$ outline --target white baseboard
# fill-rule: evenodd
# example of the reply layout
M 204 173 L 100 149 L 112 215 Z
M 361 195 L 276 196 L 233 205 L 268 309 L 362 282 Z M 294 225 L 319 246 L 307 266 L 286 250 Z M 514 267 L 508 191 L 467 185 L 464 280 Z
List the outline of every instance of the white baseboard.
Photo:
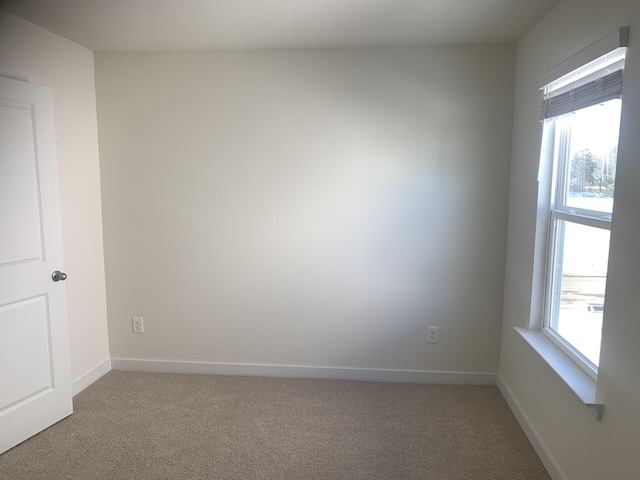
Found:
M 496 385 L 496 373 L 473 373 L 370 369 L 356 368 L 324 367 L 280 365 L 238 364 L 153 360 L 119 359 L 113 358 L 111 362 L 112 370 L 118 370 L 171 373 L 215 374 L 220 375 L 286 377 L 355 380 L 368 381 L 470 385 Z
M 551 455 L 548 449 L 533 426 L 530 420 L 524 412 L 521 406 L 512 393 L 509 387 L 504 382 L 501 376 L 497 375 L 497 385 L 503 396 L 507 402 L 517 420 L 534 449 L 539 457 L 552 480 L 566 480 L 566 476 L 562 472 Z
M 75 396 L 108 372 L 112 369 L 112 364 L 111 359 L 108 359 L 76 380 L 72 384 L 72 395 Z

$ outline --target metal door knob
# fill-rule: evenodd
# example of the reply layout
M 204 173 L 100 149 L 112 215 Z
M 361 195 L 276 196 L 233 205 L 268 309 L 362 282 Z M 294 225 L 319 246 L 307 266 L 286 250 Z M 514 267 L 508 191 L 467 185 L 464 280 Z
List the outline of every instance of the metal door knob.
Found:
M 52 279 L 54 282 L 63 281 L 67 279 L 67 274 L 63 272 L 57 270 L 52 273 Z

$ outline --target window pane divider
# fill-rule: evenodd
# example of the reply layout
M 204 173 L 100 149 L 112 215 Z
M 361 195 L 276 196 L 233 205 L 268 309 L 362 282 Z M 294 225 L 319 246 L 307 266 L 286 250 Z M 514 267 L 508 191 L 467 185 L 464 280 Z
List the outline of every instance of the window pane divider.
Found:
M 611 226 L 611 220 L 599 218 L 592 216 L 582 215 L 575 213 L 571 213 L 560 210 L 552 210 L 551 213 L 552 219 L 557 219 L 592 227 L 610 230 Z M 590 213 L 596 213 L 595 211 Z

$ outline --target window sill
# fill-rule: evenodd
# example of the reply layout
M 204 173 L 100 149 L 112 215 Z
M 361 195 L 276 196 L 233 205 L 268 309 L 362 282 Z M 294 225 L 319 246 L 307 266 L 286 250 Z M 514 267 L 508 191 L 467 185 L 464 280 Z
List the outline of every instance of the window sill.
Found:
M 567 385 L 586 407 L 595 409 L 597 413 L 596 420 L 601 421 L 604 408 L 604 404 L 596 402 L 596 383 L 584 372 L 568 357 L 557 348 L 550 340 L 546 338 L 542 332 L 518 327 L 514 328 L 522 337 L 545 361 L 552 369 Z

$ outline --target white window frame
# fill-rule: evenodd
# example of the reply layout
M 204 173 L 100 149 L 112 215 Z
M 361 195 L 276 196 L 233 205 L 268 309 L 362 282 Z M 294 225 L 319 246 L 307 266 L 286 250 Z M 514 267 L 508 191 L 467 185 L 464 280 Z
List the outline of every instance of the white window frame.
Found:
M 558 285 L 557 271 L 555 267 L 556 259 L 556 246 L 563 244 L 563 232 L 559 231 L 557 220 L 611 231 L 611 214 L 604 212 L 574 207 L 566 205 L 568 183 L 567 179 L 570 159 L 569 154 L 570 137 L 571 133 L 569 128 L 558 127 L 554 118 L 545 123 L 545 133 L 544 137 L 550 145 L 543 145 L 543 150 L 553 152 L 547 160 L 553 162 L 550 172 L 551 176 L 551 195 L 548 216 L 548 229 L 546 249 L 547 254 L 545 280 L 542 332 L 551 342 L 578 365 L 593 380 L 597 379 L 598 368 L 581 352 L 554 330 L 550 326 L 553 314 L 554 296 L 558 293 L 553 291 Z
M 605 406 L 597 394 L 597 378 L 586 373 L 573 358 L 580 358 L 576 355 L 570 356 L 564 352 L 571 351 L 572 347 L 559 339 L 552 340 L 551 336 L 545 333 L 543 322 L 545 311 L 548 260 L 551 253 L 549 238 L 550 232 L 553 191 L 552 186 L 557 180 L 553 167 L 555 143 L 555 122 L 549 122 L 540 128 L 541 138 L 538 177 L 538 194 L 536 206 L 535 251 L 533 263 L 531 299 L 528 323 L 525 328 L 517 325 L 513 328 L 520 336 L 558 376 L 575 395 L 585 407 L 595 410 L 597 422 L 602 419 Z M 539 77 L 537 83 L 542 99 L 545 86 L 619 48 L 629 46 L 629 27 L 621 27 L 616 31 L 578 52 Z M 585 221 L 599 223 L 601 213 L 594 217 L 576 209 L 572 209 L 582 214 Z
M 558 318 L 559 312 L 554 312 L 554 299 L 559 293 L 556 289 L 562 284 L 558 277 L 557 260 L 557 247 L 564 244 L 563 236 L 564 232 L 559 229 L 559 220 L 575 224 L 611 231 L 611 214 L 567 205 L 570 161 L 570 147 L 571 129 L 570 125 L 558 125 L 557 121 L 562 115 L 544 120 L 541 149 L 540 172 L 547 171 L 548 196 L 546 200 L 546 239 L 543 251 L 546 255 L 541 313 L 542 317 L 539 329 L 546 338 L 585 372 L 593 381 L 597 380 L 598 367 L 574 346 L 551 327 L 552 319 Z M 572 88 L 570 84 L 581 85 L 599 75 L 598 71 L 607 72 L 624 67 L 624 48 L 628 43 L 628 28 L 624 27 L 620 30 L 556 67 L 539 79 L 539 86 L 544 89 L 545 99 Z M 545 100 L 543 117 L 548 108 Z M 575 112 L 584 107 L 577 106 Z

